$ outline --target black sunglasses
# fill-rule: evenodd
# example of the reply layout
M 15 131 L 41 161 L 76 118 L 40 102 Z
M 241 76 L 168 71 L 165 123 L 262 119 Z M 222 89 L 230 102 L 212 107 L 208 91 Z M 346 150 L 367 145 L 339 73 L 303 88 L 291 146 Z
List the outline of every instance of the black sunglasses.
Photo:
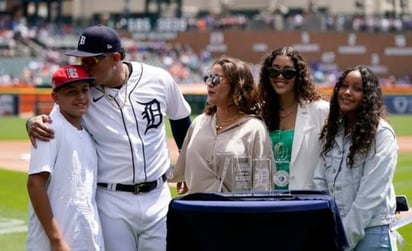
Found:
M 220 84 L 221 80 L 225 78 L 226 77 L 224 77 L 220 75 L 214 74 L 216 75 L 208 75 L 203 77 L 204 82 L 208 85 L 208 84 L 212 84 L 212 86 L 218 86 L 216 85 Z
M 281 69 L 274 67 L 268 67 L 267 70 L 268 73 L 271 78 L 274 78 L 278 77 L 281 73 L 284 78 L 289 80 L 296 76 L 297 74 L 297 73 L 296 69 L 289 68 L 281 70 Z

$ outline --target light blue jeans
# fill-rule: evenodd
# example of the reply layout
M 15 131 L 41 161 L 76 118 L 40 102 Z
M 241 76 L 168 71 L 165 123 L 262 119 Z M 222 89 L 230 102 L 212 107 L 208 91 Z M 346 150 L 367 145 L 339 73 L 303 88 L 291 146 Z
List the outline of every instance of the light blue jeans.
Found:
M 391 238 L 397 238 L 393 236 L 392 235 L 387 224 L 383 226 L 380 226 L 372 227 L 365 229 L 365 235 L 363 239 L 358 243 L 354 250 L 355 251 L 369 251 L 371 250 L 376 251 L 394 251 L 398 249 L 395 247 L 391 248 Z

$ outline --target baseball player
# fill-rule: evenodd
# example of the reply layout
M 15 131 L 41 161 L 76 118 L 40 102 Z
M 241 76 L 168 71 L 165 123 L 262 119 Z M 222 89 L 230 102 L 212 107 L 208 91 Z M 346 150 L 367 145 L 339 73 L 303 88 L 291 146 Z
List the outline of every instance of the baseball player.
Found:
M 83 117 L 85 125 L 95 140 L 98 154 L 98 178 L 97 201 L 102 224 L 106 250 L 113 251 L 161 251 L 166 249 L 166 217 L 171 195 L 166 181 L 170 162 L 165 125 L 165 116 L 169 117 L 173 134 L 178 147 L 180 148 L 190 123 L 191 109 L 171 75 L 163 69 L 138 62 L 124 62 L 124 53 L 118 34 L 111 28 L 101 25 L 96 25 L 85 29 L 79 40 L 77 49 L 66 53 L 71 56 L 79 57 L 83 65 L 96 79 L 97 86 L 92 89 L 92 102 L 88 113 Z M 49 118 L 43 116 L 37 116 L 28 121 L 28 133 L 35 145 L 35 138 L 48 140 L 47 134 L 52 132 L 40 122 Z

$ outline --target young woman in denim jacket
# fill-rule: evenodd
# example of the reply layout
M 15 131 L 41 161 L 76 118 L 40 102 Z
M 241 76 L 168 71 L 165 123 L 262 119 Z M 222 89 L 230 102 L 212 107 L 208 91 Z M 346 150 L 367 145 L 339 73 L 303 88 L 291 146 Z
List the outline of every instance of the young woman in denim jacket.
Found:
M 345 70 L 334 87 L 330 105 L 330 111 L 327 122 L 323 129 L 320 137 L 322 144 L 322 148 L 320 161 L 315 171 L 314 180 L 316 189 L 328 191 L 336 201 L 343 223 L 350 250 L 395 250 L 391 245 L 391 239 L 393 235 L 388 226 L 395 219 L 396 198 L 392 181 L 398 157 L 398 148 L 395 133 L 389 124 L 382 119 L 384 108 L 381 90 L 378 80 L 374 73 L 364 65 Z

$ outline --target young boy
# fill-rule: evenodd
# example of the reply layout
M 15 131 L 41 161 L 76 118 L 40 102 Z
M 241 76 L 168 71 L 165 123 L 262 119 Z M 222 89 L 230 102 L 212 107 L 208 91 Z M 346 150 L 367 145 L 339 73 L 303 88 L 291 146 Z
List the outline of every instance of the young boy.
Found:
M 48 142 L 39 141 L 36 149 L 32 147 L 27 187 L 30 199 L 30 215 L 27 239 L 27 251 L 63 250 L 78 251 L 104 250 L 100 224 L 95 199 L 95 195 L 97 171 L 97 157 L 94 143 L 90 135 L 82 126 L 82 116 L 88 109 L 90 102 L 90 85 L 94 80 L 80 65 L 68 65 L 57 70 L 52 77 L 53 86 L 52 97 L 58 108 L 50 115 L 53 121 L 49 126 L 57 132 L 55 138 Z

